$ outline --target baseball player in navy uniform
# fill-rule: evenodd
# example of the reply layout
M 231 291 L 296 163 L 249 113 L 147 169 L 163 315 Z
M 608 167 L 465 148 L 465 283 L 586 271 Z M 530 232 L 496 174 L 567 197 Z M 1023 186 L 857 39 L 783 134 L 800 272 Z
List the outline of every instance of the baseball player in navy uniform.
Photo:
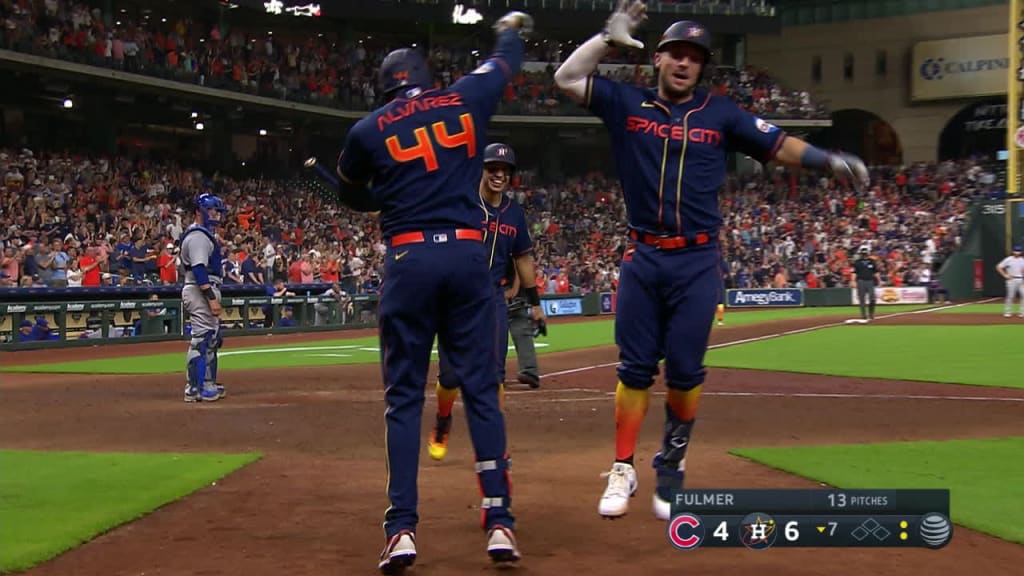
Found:
M 411 48 L 388 53 L 379 70 L 381 91 L 387 103 L 357 122 L 347 134 L 337 167 L 340 200 L 357 211 L 376 212 L 387 247 L 379 303 L 380 343 L 385 387 L 387 491 L 390 504 L 384 515 L 385 546 L 378 565 L 383 574 L 399 574 L 416 560 L 417 482 L 426 381 L 435 337 L 446 352 L 452 375 L 461 385 L 481 493 L 482 526 L 487 534 L 487 550 L 493 562 L 510 562 L 520 559 L 514 535 L 505 429 L 494 365 L 494 292 L 489 269 L 490 249 L 480 225 L 488 216 L 478 192 L 488 125 L 506 86 L 521 68 L 525 37 L 532 28 L 532 17 L 515 11 L 496 22 L 496 52 L 478 68 L 446 89 L 432 90 L 433 77 L 421 53 Z
M 557 85 L 602 119 L 609 133 L 627 210 L 629 244 L 622 258 L 614 335 L 621 354 L 615 398 L 616 441 L 615 459 L 597 510 L 604 518 L 626 515 L 629 501 L 638 486 L 633 461 L 637 436 L 648 407 L 649 390 L 664 358 L 666 388 L 664 442 L 652 461 L 657 475 L 652 507 L 657 518 L 669 519 L 671 492 L 683 486 L 685 462 L 706 371 L 703 362 L 721 286 L 719 231 L 722 221 L 717 197 L 727 171 L 727 153 L 737 150 L 761 161 L 828 170 L 860 189 L 869 182 L 864 162 L 849 154 L 826 152 L 788 135 L 774 125 L 743 111 L 730 98 L 714 96 L 699 85 L 712 56 L 710 34 L 703 25 L 686 20 L 668 26 L 655 49 L 656 91 L 591 75 L 611 45 L 643 49 L 643 43 L 631 37 L 646 18 L 646 5 L 639 1 L 622 0 L 607 21 L 606 29 L 579 46 L 554 74 Z
M 513 263 L 516 271 L 524 280 L 527 301 L 531 303 L 533 320 L 538 323 L 544 321 L 536 285 L 531 239 L 522 207 L 505 192 L 516 167 L 514 150 L 506 144 L 496 143 L 487 146 L 484 155 L 484 173 L 479 184 L 479 193 L 488 214 L 484 222 L 485 240 L 489 254 L 488 261 L 490 269 L 496 327 L 495 352 L 495 378 L 501 395 L 506 374 L 505 368 L 509 341 L 508 308 L 505 296 L 508 263 Z M 457 397 L 460 383 L 450 365 L 447 350 L 439 345 L 439 375 L 436 387 L 438 408 L 434 429 L 428 441 L 428 452 L 433 459 L 442 460 L 447 453 L 452 416 L 451 411 Z
M 719 293 L 716 311 L 717 326 L 723 326 L 727 291 L 727 281 L 729 273 L 729 266 L 725 258 L 721 258 L 720 262 L 721 282 L 719 288 Z
M 185 402 L 210 402 L 219 400 L 226 395 L 224 388 L 216 383 L 218 351 L 223 342 L 219 317 L 222 311 L 220 287 L 223 281 L 222 247 L 216 235 L 216 231 L 227 208 L 219 197 L 211 194 L 202 194 L 196 199 L 196 221 L 185 230 L 180 238 L 180 260 L 185 271 L 184 284 L 181 294 L 184 307 L 188 313 L 191 327 L 190 343 L 187 353 L 187 382 L 184 398 Z

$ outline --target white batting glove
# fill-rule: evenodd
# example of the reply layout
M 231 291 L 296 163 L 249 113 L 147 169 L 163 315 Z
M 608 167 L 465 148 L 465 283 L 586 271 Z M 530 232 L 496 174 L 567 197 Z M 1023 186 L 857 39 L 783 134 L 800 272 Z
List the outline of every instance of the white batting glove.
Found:
M 514 11 L 505 15 L 494 24 L 494 29 L 499 32 L 510 29 L 518 31 L 520 37 L 525 40 L 532 34 L 534 23 L 533 18 L 529 15 L 520 11 Z
M 644 43 L 634 38 L 633 35 L 642 23 L 648 19 L 646 12 L 647 8 L 646 3 L 640 0 L 620 0 L 615 11 L 608 19 L 603 33 L 606 43 L 639 49 L 645 48 Z
M 847 179 L 851 181 L 858 192 L 862 192 L 870 186 L 870 178 L 869 173 L 863 161 L 855 155 L 843 152 L 829 154 L 829 165 L 833 174 Z

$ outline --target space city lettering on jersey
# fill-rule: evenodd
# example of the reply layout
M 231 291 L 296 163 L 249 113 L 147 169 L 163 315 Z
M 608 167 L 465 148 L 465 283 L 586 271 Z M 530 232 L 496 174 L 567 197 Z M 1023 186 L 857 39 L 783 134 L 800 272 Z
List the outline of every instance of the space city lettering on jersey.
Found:
M 463 105 L 461 95 L 456 93 L 442 95 L 418 98 L 388 110 L 377 119 L 378 129 L 383 131 L 384 127 L 418 113 L 443 108 Z
M 629 116 L 626 120 L 626 128 L 627 132 L 650 134 L 660 138 L 669 138 L 673 140 L 682 140 L 684 127 L 680 125 L 673 125 L 659 122 L 636 116 Z M 717 147 L 722 145 L 722 135 L 720 131 L 703 128 L 692 128 L 687 131 L 687 139 L 692 143 L 709 145 Z
M 804 305 L 803 289 L 729 289 L 727 293 L 727 306 L 732 307 L 784 306 L 797 307 Z

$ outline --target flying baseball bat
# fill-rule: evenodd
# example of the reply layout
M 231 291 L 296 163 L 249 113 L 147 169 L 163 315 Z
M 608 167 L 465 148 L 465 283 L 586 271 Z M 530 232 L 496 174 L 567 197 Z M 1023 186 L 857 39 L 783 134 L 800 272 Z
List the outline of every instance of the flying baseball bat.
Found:
M 304 167 L 308 170 L 312 171 L 317 178 L 323 182 L 331 186 L 333 190 L 339 190 L 340 187 L 338 178 L 327 170 L 320 166 L 316 157 L 309 157 L 304 163 Z

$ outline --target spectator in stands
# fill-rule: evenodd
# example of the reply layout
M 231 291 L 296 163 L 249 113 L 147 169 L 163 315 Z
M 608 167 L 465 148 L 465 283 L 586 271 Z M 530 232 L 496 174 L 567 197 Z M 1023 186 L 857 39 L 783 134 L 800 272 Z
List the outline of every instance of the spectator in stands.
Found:
M 156 260 L 156 265 L 159 271 L 160 284 L 171 285 L 177 284 L 178 274 L 178 268 L 180 264 L 178 257 L 173 252 L 176 246 L 172 243 L 165 243 L 162 248 L 160 253 Z
M 66 274 L 67 282 L 66 287 L 71 288 L 75 288 L 82 287 L 83 277 L 83 273 L 80 267 L 80 259 L 72 259 Z
M 86 250 L 84 255 L 79 260 L 79 266 L 82 273 L 82 287 L 93 288 L 101 286 L 101 271 L 100 266 L 102 261 L 99 255 L 100 249 L 95 246 L 89 246 Z

